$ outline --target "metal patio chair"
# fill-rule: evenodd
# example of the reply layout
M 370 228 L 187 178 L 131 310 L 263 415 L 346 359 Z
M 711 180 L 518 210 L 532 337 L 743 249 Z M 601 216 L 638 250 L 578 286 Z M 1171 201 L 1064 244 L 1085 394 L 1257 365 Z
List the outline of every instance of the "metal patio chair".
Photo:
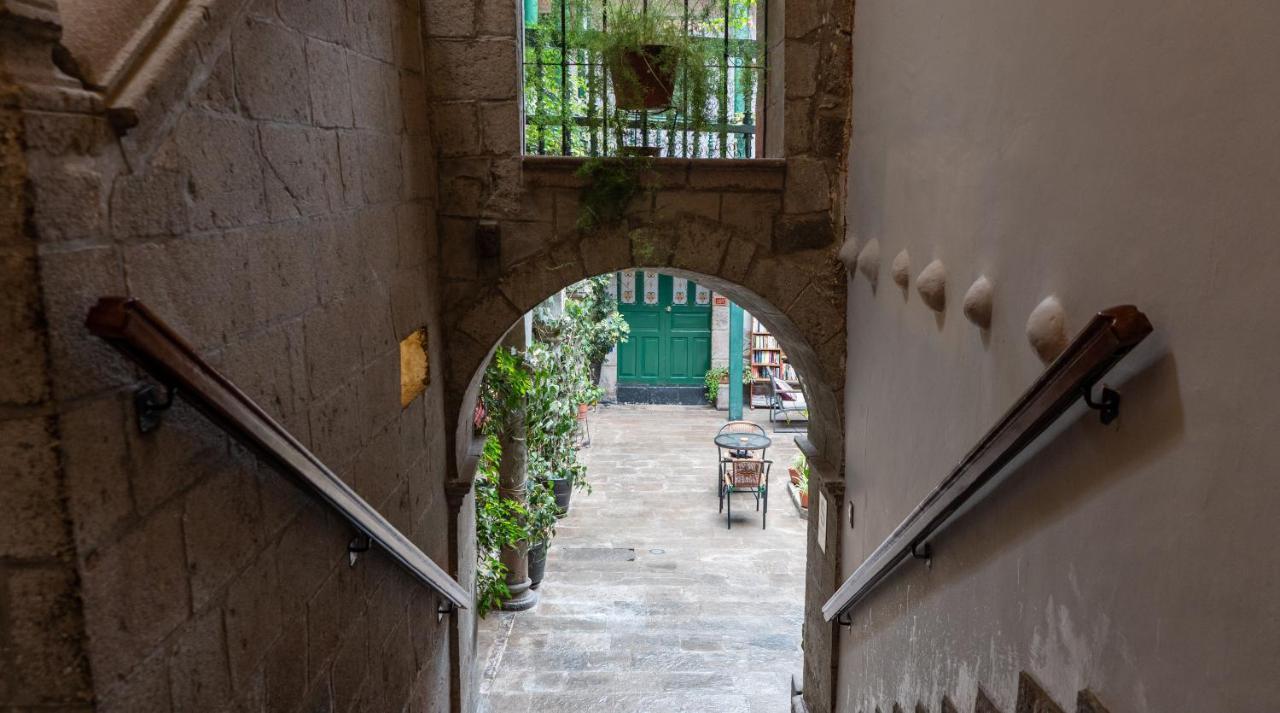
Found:
M 772 461 L 768 460 L 735 460 L 724 475 L 720 498 L 721 511 L 726 513 L 727 528 L 731 530 L 731 520 L 732 494 L 746 492 L 753 494 L 756 500 L 756 510 L 760 510 L 763 503 L 762 522 L 762 529 L 767 528 L 768 490 L 768 482 Z
M 775 425 L 774 432 L 800 432 L 806 429 L 791 429 L 793 415 L 801 415 L 806 424 L 808 417 L 807 412 L 808 408 L 803 390 L 795 388 L 777 376 L 771 376 L 769 381 L 770 399 L 770 409 L 769 420 L 776 424 L 780 421 L 784 421 L 787 427 L 785 431 L 781 430 Z
M 738 460 L 764 460 L 767 449 L 761 449 L 757 455 L 754 451 L 748 451 L 748 456 L 744 458 L 734 455 L 735 449 L 723 447 L 717 444 L 718 454 L 718 469 L 716 480 L 718 493 L 723 490 L 723 480 L 727 465 Z M 750 421 L 741 420 L 727 422 L 717 431 L 717 436 L 726 433 L 749 433 L 767 436 L 765 429 L 760 425 Z

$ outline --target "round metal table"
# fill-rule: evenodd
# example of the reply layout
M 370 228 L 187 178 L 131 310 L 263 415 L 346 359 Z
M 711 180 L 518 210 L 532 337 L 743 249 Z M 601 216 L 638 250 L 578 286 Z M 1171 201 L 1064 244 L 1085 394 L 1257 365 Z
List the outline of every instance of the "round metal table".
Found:
M 771 439 L 766 436 L 754 433 L 734 433 L 723 433 L 715 436 L 714 441 L 720 447 L 733 451 L 736 457 L 748 457 L 749 451 L 766 449 L 772 444 Z

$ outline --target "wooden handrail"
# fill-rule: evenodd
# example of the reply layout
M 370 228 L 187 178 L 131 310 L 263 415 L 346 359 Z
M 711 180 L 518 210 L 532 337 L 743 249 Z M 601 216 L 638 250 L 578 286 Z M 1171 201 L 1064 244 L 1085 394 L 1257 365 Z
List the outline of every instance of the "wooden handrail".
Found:
M 258 451 L 322 498 L 370 540 L 379 544 L 411 573 L 459 609 L 471 607 L 470 594 L 287 431 L 226 378 L 216 371 L 177 333 L 137 299 L 104 296 L 90 311 L 86 323 L 91 333 L 106 340 L 242 442 Z
M 1107 389 L 1101 404 L 1092 403 L 1089 392 L 1110 369 L 1153 330 L 1145 315 L 1132 306 L 1119 306 L 1098 313 L 1064 351 L 950 473 L 860 565 L 823 606 L 823 616 L 828 622 L 842 615 L 877 586 L 907 557 L 920 555 L 920 549 L 940 527 L 1080 398 L 1102 411 L 1105 423 L 1118 411 L 1118 395 Z

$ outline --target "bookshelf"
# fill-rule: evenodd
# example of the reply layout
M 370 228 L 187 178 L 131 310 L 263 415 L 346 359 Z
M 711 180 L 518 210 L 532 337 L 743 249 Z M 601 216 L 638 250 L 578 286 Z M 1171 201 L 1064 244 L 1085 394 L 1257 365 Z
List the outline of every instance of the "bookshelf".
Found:
M 750 367 L 752 379 L 751 402 L 752 407 L 768 407 L 770 389 L 768 383 L 770 375 L 777 375 L 786 381 L 793 383 L 798 381 L 797 375 L 776 339 L 758 319 L 752 316 L 749 335 L 750 357 Z

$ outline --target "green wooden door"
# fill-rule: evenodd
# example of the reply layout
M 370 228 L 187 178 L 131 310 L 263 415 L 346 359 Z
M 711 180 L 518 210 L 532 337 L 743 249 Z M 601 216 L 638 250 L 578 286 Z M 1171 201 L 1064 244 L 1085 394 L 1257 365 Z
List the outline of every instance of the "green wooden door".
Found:
M 710 292 L 697 287 L 693 282 L 663 274 L 645 276 L 645 271 L 635 271 L 633 280 L 625 273 L 618 276 L 620 286 L 619 309 L 630 327 L 630 339 L 618 347 L 618 379 L 620 384 L 700 386 L 710 365 L 711 318 Z

